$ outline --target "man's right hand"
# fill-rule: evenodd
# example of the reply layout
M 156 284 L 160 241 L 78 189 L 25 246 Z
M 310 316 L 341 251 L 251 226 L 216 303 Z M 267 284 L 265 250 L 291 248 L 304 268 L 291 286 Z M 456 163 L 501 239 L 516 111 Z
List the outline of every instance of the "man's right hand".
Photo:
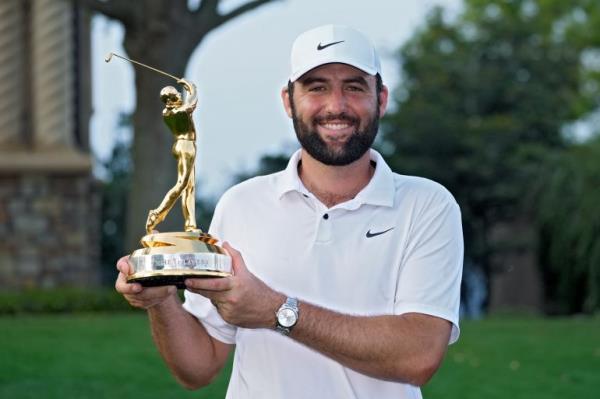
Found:
M 119 271 L 115 284 L 116 291 L 121 293 L 132 306 L 145 309 L 148 309 L 161 304 L 169 299 L 177 298 L 177 290 L 175 286 L 149 287 L 145 288 L 138 283 L 128 283 L 126 278 L 131 272 L 131 266 L 128 260 L 129 256 L 125 256 L 119 259 L 116 266 Z

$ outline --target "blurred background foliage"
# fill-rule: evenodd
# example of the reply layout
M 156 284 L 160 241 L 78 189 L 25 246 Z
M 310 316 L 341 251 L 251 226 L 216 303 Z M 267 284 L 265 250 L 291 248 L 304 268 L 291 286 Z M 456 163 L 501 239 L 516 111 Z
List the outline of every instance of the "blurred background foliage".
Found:
M 598 179 L 588 171 L 600 169 L 600 158 L 589 157 L 587 167 L 579 157 L 592 151 L 593 140 L 583 141 L 575 134 L 569 135 L 569 127 L 594 113 L 599 106 L 598 70 L 599 3 L 589 1 L 492 1 L 466 0 L 464 14 L 455 20 L 447 21 L 441 9 L 434 10 L 424 25 L 399 52 L 402 68 L 403 82 L 394 98 L 394 110 L 386 118 L 380 145 L 393 170 L 428 177 L 443 184 L 454 194 L 462 209 L 467 267 L 482 270 L 489 294 L 494 257 L 507 249 L 494 242 L 492 232 L 499 224 L 524 219 L 535 227 L 538 240 L 522 242 L 516 236 L 512 246 L 529 246 L 537 251 L 544 281 L 546 310 L 553 313 L 589 312 L 598 309 L 598 260 L 594 262 L 592 252 L 597 245 L 599 229 L 598 210 L 590 208 L 585 213 L 578 192 L 584 190 L 591 203 L 599 203 Z M 560 177 L 567 174 L 581 184 L 558 185 Z
M 465 0 L 463 14 L 449 19 L 441 8 L 433 9 L 427 20 L 397 52 L 400 65 L 401 85 L 393 90 L 390 107 L 382 124 L 377 146 L 393 169 L 402 174 L 425 176 L 439 182 L 453 193 L 461 207 L 465 240 L 465 273 L 480 276 L 489 299 L 497 255 L 518 248 L 535 252 L 543 285 L 545 313 L 553 314 L 593 313 L 600 309 L 600 164 L 600 140 L 596 124 L 600 102 L 600 2 L 589 0 L 560 1 L 556 0 Z M 114 260 L 123 253 L 123 212 L 131 167 L 126 144 L 120 142 L 106 166 L 110 177 L 105 184 L 103 255 L 107 268 L 113 268 Z M 288 154 L 266 154 L 255 171 L 236 174 L 234 182 L 280 170 L 286 166 Z M 508 244 L 494 239 L 494 231 L 499 225 L 524 220 L 533 233 L 533 238 L 513 236 Z M 201 226 L 208 228 L 214 202 L 199 200 Z M 472 287 L 464 287 L 465 301 L 469 300 Z M 488 300 L 481 303 L 485 311 Z
M 569 149 L 554 155 L 547 163 L 548 169 L 540 182 L 537 194 L 536 215 L 540 236 L 540 265 L 544 266 L 544 279 L 548 300 L 553 301 L 562 313 L 587 312 L 598 311 L 600 304 L 600 215 L 599 207 L 600 201 L 600 137 L 595 137 L 585 143 L 572 145 Z
M 132 165 L 131 154 L 130 134 L 128 134 L 131 127 L 131 116 L 126 114 L 121 114 L 118 128 L 122 132 L 115 144 L 109 161 L 101 162 L 103 170 L 104 180 L 102 184 L 101 229 L 102 233 L 101 248 L 102 282 L 107 285 L 113 284 L 115 277 L 114 261 L 126 253 L 124 242 L 126 227 L 128 203 L 128 194 L 130 187 Z

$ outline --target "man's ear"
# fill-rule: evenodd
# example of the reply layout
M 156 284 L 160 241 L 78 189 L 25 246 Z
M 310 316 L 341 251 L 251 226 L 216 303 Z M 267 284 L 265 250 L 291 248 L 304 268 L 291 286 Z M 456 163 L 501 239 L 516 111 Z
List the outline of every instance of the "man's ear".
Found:
M 282 88 L 281 92 L 281 96 L 284 108 L 288 116 L 288 117 L 292 118 L 292 112 L 290 100 L 288 87 L 286 86 Z
M 381 91 L 379 95 L 379 104 L 380 102 L 379 111 L 379 118 L 383 117 L 385 113 L 387 108 L 389 92 L 387 86 L 383 85 Z

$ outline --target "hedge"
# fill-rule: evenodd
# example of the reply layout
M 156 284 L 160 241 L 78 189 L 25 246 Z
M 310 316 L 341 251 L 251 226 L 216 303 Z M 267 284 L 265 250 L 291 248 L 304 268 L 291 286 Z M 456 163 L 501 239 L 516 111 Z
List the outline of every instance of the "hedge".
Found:
M 68 288 L 46 289 L 29 289 L 22 291 L 9 291 L 0 293 L 0 315 L 6 315 L 26 313 L 58 313 L 81 312 L 112 311 L 129 311 L 134 310 L 121 295 L 116 292 L 113 288 L 91 288 L 87 289 L 67 287 Z

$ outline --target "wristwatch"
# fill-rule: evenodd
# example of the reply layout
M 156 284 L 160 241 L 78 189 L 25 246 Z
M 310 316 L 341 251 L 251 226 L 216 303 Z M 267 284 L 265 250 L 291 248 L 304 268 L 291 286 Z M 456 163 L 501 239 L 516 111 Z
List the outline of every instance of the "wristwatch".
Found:
M 288 297 L 285 303 L 280 307 L 276 313 L 276 330 L 284 335 L 288 335 L 297 322 L 299 315 L 298 300 L 295 298 L 290 298 Z

